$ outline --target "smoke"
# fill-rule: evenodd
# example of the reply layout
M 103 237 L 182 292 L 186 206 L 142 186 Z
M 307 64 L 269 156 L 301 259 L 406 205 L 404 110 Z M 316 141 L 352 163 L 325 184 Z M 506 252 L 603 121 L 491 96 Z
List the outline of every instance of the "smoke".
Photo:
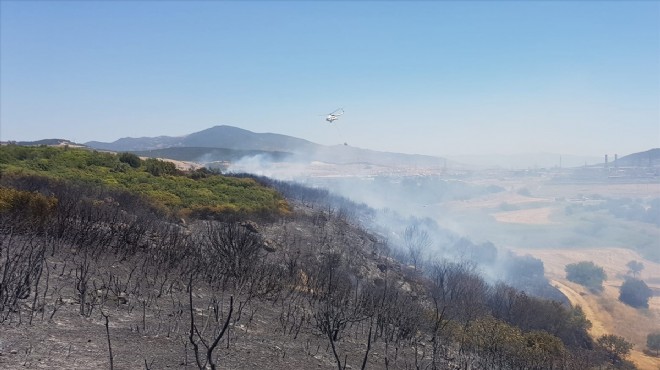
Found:
M 279 163 L 273 160 L 270 156 L 261 154 L 253 156 L 244 157 L 237 161 L 230 164 L 227 168 L 226 173 L 249 173 L 281 180 L 288 180 L 292 181 L 299 177 L 305 170 L 304 165 L 300 163 Z
M 492 198 L 496 194 L 511 191 L 488 182 L 481 182 L 467 176 L 446 175 L 428 168 L 387 167 L 364 163 L 334 163 L 306 160 L 301 156 L 290 156 L 285 160 L 275 159 L 268 155 L 258 154 L 241 158 L 228 164 L 224 172 L 233 174 L 246 173 L 281 181 L 293 182 L 314 189 L 326 189 L 332 194 L 345 198 L 351 202 L 334 203 L 349 213 L 360 213 L 364 204 L 371 208 L 368 217 L 363 217 L 366 227 L 384 237 L 397 257 L 404 261 L 412 262 L 410 246 L 404 241 L 404 232 L 407 227 L 414 225 L 428 234 L 431 241 L 415 259 L 415 265 L 422 266 L 440 260 L 468 262 L 476 267 L 490 284 L 503 281 L 530 294 L 563 300 L 561 295 L 549 285 L 544 276 L 543 262 L 530 256 L 519 256 L 511 252 L 491 238 L 499 236 L 491 216 L 479 209 L 472 211 L 467 207 L 456 213 L 455 208 L 476 200 Z

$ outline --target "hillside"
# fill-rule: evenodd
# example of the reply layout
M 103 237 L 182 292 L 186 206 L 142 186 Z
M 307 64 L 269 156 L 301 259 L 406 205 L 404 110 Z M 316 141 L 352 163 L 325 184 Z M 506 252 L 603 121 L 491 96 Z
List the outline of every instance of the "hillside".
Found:
M 50 181 L 72 181 L 104 186 L 117 191 L 128 191 L 147 198 L 154 207 L 162 209 L 172 215 L 180 217 L 198 213 L 211 214 L 221 212 L 251 213 L 268 212 L 286 212 L 287 204 L 275 191 L 261 186 L 249 179 L 239 179 L 216 175 L 204 170 L 187 173 L 179 171 L 173 163 L 150 159 L 143 161 L 136 156 L 127 154 L 118 155 L 87 150 L 51 147 L 25 147 L 11 145 L 0 147 L 0 169 L 4 177 L 17 178 L 29 176 L 41 176 Z
M 155 149 L 140 151 L 130 151 L 130 152 L 143 157 L 165 158 L 184 161 L 188 161 L 207 164 L 215 162 L 234 162 L 246 157 L 260 156 L 266 158 L 274 162 L 290 159 L 293 153 L 287 152 L 252 150 L 244 150 L 220 148 L 186 147 L 172 147 L 164 149 Z
M 281 182 L 262 183 L 260 179 L 234 178 L 236 187 L 243 187 L 247 199 L 268 189 L 287 196 L 288 212 L 264 211 L 252 214 L 227 212 L 189 214 L 185 221 L 170 219 L 138 187 L 105 185 L 100 181 L 90 181 L 95 170 L 99 179 L 112 172 L 93 162 L 100 159 L 111 161 L 111 154 L 48 148 L 9 148 L 0 151 L 0 252 L 0 367 L 10 369 L 29 367 L 58 369 L 119 368 L 231 368 L 235 369 L 348 368 L 488 368 L 583 369 L 612 361 L 618 365 L 625 356 L 595 345 L 586 332 L 590 324 L 580 309 L 533 297 L 501 283 L 491 287 L 470 263 L 445 260 L 409 265 L 393 257 L 403 253 L 388 244 L 385 238 L 360 226 L 360 221 L 372 217 L 369 209 L 323 191 Z M 81 182 L 65 175 L 69 171 L 86 177 Z M 239 190 L 231 187 L 214 190 L 222 195 Z M 64 175 L 48 177 L 48 167 Z M 75 164 L 85 157 L 84 171 Z M 170 180 L 178 174 L 155 176 Z M 222 178 L 211 174 L 205 180 Z
M 613 164 L 623 167 L 627 166 L 634 167 L 651 167 L 660 166 L 660 148 L 656 148 L 641 152 L 635 153 L 619 158 L 618 160 L 613 162 Z

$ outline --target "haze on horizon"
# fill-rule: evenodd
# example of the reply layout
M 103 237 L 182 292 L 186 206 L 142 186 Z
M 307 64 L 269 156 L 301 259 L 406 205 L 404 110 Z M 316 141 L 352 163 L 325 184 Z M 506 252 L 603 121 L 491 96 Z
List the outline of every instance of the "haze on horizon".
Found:
M 353 146 L 386 151 L 439 155 L 538 153 L 543 152 L 600 156 L 606 153 L 628 154 L 660 146 L 660 3 L 654 2 L 266 2 L 36 2 L 2 1 L 0 5 L 0 140 L 32 140 L 61 137 L 79 142 L 112 141 L 124 137 L 184 135 L 224 123 L 253 131 L 281 133 L 328 145 L 347 143 Z M 342 106 L 347 113 L 332 127 L 320 116 Z

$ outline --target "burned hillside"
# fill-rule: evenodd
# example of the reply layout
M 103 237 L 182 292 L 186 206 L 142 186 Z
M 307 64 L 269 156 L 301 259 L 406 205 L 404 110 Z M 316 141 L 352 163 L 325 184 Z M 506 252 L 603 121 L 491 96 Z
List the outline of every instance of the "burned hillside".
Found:
M 281 368 L 377 368 L 410 369 L 484 368 L 583 369 L 604 364 L 625 364 L 623 356 L 593 342 L 586 333 L 589 324 L 580 309 L 530 296 L 507 285 L 487 283 L 469 262 L 438 260 L 419 268 L 399 261 L 385 236 L 371 233 L 360 226 L 364 208 L 324 197 L 309 196 L 304 201 L 288 195 L 290 213 L 217 213 L 206 219 L 178 219 L 131 192 L 81 182 L 75 183 L 36 176 L 2 176 L 0 284 L 0 365 L 4 368 L 224 368 L 228 369 Z M 309 194 L 326 194 L 310 189 Z

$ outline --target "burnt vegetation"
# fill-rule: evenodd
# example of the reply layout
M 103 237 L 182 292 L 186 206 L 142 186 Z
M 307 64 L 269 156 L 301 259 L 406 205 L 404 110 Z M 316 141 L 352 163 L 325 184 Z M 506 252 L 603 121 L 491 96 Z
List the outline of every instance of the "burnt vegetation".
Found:
M 12 172 L 1 176 L 0 183 L 0 367 L 95 368 L 284 368 L 469 369 L 586 369 L 599 366 L 626 367 L 627 344 L 616 340 L 593 341 L 586 332 L 590 325 L 580 308 L 529 295 L 504 283 L 490 284 L 481 276 L 473 261 L 435 259 L 422 264 L 416 247 L 429 243 L 421 231 L 411 228 L 408 249 L 397 250 L 384 238 L 358 226 L 374 216 L 372 210 L 324 191 L 260 178 L 252 179 L 276 189 L 289 201 L 292 212 L 266 212 L 256 206 L 254 213 L 216 212 L 182 220 L 148 198 L 131 191 L 100 184 Z M 122 163 L 137 168 L 145 165 L 126 155 Z M 476 249 L 492 250 L 487 244 Z

